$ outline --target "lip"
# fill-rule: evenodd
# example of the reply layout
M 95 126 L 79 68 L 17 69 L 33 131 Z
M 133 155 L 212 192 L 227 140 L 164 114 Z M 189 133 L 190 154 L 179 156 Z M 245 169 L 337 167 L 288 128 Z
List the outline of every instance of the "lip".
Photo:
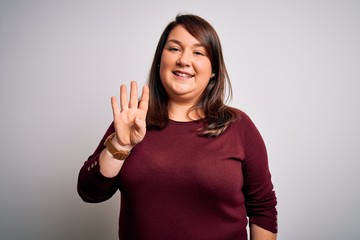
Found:
M 171 72 L 173 73 L 173 74 L 178 77 L 185 78 L 191 78 L 195 76 L 195 74 L 192 74 L 185 71 L 175 70 Z

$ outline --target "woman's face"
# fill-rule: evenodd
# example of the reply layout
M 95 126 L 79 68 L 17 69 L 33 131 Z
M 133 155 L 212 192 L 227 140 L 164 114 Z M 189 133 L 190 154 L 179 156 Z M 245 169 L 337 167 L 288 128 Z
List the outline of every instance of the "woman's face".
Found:
M 212 71 L 211 63 L 206 51 L 205 47 L 201 45 L 199 41 L 195 38 L 182 26 L 178 24 L 170 33 L 162 53 L 160 67 L 160 77 L 163 85 L 169 97 L 170 101 L 175 101 L 181 103 L 195 104 L 206 87 L 211 77 Z

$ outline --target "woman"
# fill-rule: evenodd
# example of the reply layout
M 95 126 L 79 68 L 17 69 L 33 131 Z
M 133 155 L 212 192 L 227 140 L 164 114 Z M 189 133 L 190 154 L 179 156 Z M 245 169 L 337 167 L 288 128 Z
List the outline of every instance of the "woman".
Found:
M 246 227 L 249 219 L 251 239 L 263 240 L 276 239 L 277 225 L 276 199 L 268 166 L 266 149 L 260 134 L 248 116 L 242 111 L 224 105 L 226 83 L 230 84 L 223 58 L 219 39 L 215 31 L 209 23 L 200 17 L 192 15 L 179 15 L 165 29 L 159 41 L 149 75 L 148 86 L 143 86 L 141 98 L 138 102 L 136 81 L 131 83 L 129 100 L 125 84 L 120 87 L 120 108 L 115 97 L 111 99 L 114 120 L 95 151 L 80 170 L 78 184 L 78 192 L 85 202 L 100 202 L 109 199 L 119 189 L 121 193 L 121 209 L 119 223 L 119 239 L 173 239 L 194 239 L 198 240 L 223 239 L 247 239 Z

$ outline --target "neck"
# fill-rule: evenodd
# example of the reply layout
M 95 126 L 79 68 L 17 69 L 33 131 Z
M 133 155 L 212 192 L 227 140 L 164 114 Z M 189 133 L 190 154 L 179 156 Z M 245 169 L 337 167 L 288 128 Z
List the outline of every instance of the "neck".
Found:
M 171 120 L 178 121 L 186 122 L 191 121 L 197 120 L 201 118 L 203 117 L 194 110 L 190 110 L 192 106 L 192 105 L 183 104 L 171 103 L 169 105 L 169 117 Z

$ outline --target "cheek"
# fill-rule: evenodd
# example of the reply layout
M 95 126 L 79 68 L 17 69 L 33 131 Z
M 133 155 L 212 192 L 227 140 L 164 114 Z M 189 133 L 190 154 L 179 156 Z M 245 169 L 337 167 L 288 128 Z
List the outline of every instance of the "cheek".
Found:
M 173 55 L 166 52 L 163 52 L 161 56 L 160 65 L 161 66 L 167 67 L 171 65 L 172 63 L 173 65 L 174 60 L 174 56 L 171 56 Z
M 202 73 L 203 77 L 209 78 L 210 79 L 212 72 L 212 67 L 210 63 L 211 62 L 202 62 L 197 65 L 197 67 L 198 71 Z
M 163 53 L 161 57 L 160 65 L 159 67 L 160 77 L 164 76 L 166 75 L 168 70 L 170 69 L 171 65 L 171 60 L 168 55 Z
M 159 73 L 161 81 L 163 80 L 165 74 L 166 64 L 166 60 L 163 55 L 162 55 L 159 68 Z
M 163 65 L 165 64 L 160 64 L 159 73 L 161 82 L 163 82 L 166 78 L 167 75 L 166 66 Z

